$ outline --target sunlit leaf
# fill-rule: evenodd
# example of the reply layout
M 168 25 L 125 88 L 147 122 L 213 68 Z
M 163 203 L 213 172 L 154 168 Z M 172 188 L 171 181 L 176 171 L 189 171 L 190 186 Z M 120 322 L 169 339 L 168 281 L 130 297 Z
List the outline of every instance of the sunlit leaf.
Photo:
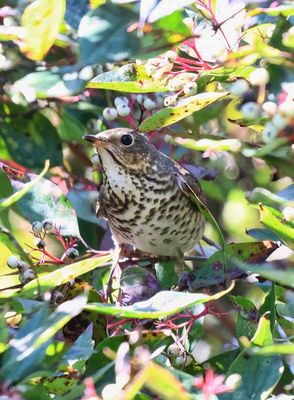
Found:
M 294 7 L 290 5 L 281 5 L 279 6 L 267 8 L 259 8 L 259 7 L 252 9 L 254 10 L 249 11 L 248 15 L 253 16 L 264 13 L 270 16 L 275 16 L 282 15 L 286 17 L 289 16 L 293 16 L 294 12 Z
M 226 97 L 228 93 L 226 92 L 221 93 L 217 92 L 206 92 L 200 94 L 183 99 L 178 102 L 176 106 L 170 107 L 165 108 L 154 114 L 150 117 L 144 120 L 139 127 L 140 132 L 146 132 L 150 131 L 167 126 L 179 121 L 188 116 L 217 101 Z
M 130 306 L 118 306 L 101 303 L 92 303 L 85 306 L 86 310 L 112 315 L 119 317 L 144 319 L 147 318 L 155 319 L 175 314 L 187 308 L 190 308 L 198 304 L 202 304 L 209 301 L 216 300 L 232 290 L 233 286 L 231 285 L 228 289 L 211 296 L 202 294 L 177 292 L 175 291 L 163 291 L 158 293 L 148 300 L 136 303 Z
M 128 92 L 131 93 L 136 93 L 159 92 L 168 90 L 167 86 L 166 79 L 156 80 L 146 74 L 145 65 L 129 64 L 122 67 L 101 74 L 96 77 L 90 81 L 86 86 L 90 88 L 105 89 Z
M 107 255 L 109 256 L 96 257 L 89 259 L 80 261 L 60 268 L 49 273 L 43 275 L 25 285 L 20 292 L 14 294 L 20 295 L 26 298 L 35 296 L 35 295 L 43 293 L 48 290 L 54 288 L 63 284 L 69 282 L 77 277 L 82 275 L 96 268 L 101 267 L 111 259 L 111 255 Z
M 36 0 L 28 6 L 24 11 L 22 18 L 22 24 L 25 30 L 24 35 L 24 40 L 21 48 L 28 58 L 39 61 L 43 59 L 53 44 L 59 31 L 60 26 L 63 20 L 65 11 L 66 4 L 66 0 L 52 0 L 48 2 L 47 0 Z

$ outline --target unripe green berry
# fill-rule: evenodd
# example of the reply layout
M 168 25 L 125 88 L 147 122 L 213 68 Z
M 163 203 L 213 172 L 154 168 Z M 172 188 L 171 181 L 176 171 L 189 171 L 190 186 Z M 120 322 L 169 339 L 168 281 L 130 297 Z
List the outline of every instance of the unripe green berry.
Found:
M 20 282 L 23 284 L 25 284 L 35 279 L 36 277 L 36 276 L 35 272 L 31 269 L 28 269 L 21 273 L 21 275 L 19 277 Z
M 118 115 L 117 110 L 114 108 L 110 107 L 106 107 L 103 111 L 102 114 L 104 118 L 108 121 L 111 121 L 116 119 Z
M 13 269 L 18 268 L 20 260 L 17 256 L 13 255 L 12 255 L 8 257 L 7 262 L 8 267 Z
M 247 118 L 252 119 L 258 117 L 260 109 L 259 108 L 258 104 L 254 102 L 248 102 L 244 104 L 243 104 L 240 110 L 244 115 Z
M 71 247 L 67 249 L 66 252 L 66 256 L 71 259 L 77 258 L 79 255 L 79 251 L 75 248 Z
M 146 98 L 143 103 L 144 108 L 147 110 L 151 110 L 155 108 L 156 107 L 156 103 L 151 99 L 150 98 Z
M 49 232 L 53 230 L 53 222 L 47 219 L 48 220 L 44 220 L 42 224 L 43 224 L 43 229 L 47 232 Z
M 36 221 L 32 223 L 32 229 L 33 233 L 38 234 L 42 231 L 43 227 L 43 224 L 41 222 L 37 221 Z
M 184 93 L 188 96 L 191 96 L 196 94 L 198 89 L 197 83 L 195 82 L 188 82 L 190 83 L 186 83 L 183 88 Z
M 267 122 L 269 123 L 266 123 L 262 134 L 263 135 L 263 139 L 265 143 L 269 143 L 270 142 L 274 139 L 276 138 L 277 134 L 277 130 L 271 122 Z
M 114 103 L 115 107 L 119 107 L 118 106 L 123 104 L 128 106 L 129 104 L 129 99 L 127 97 L 123 96 L 119 96 L 114 99 Z
M 279 131 L 283 129 L 288 125 L 289 121 L 289 119 L 284 116 L 283 117 L 280 113 L 276 113 L 271 121 L 275 128 Z
M 124 117 L 128 116 L 129 115 L 131 110 L 130 109 L 127 105 L 123 104 L 122 104 L 117 107 L 117 112 L 119 116 Z
M 244 79 L 238 79 L 237 81 L 232 84 L 230 90 L 232 94 L 237 96 L 241 96 L 249 90 L 249 86 L 248 82 Z
M 267 84 L 269 80 L 269 74 L 267 70 L 263 68 L 258 68 L 252 72 L 249 77 L 249 82 L 254 86 L 258 86 Z

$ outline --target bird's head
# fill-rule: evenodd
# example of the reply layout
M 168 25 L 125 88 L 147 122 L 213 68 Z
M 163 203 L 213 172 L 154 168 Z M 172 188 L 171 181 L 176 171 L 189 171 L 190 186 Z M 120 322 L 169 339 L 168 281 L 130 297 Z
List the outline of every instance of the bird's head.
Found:
M 85 135 L 83 138 L 91 143 L 96 149 L 101 159 L 102 164 L 105 170 L 107 167 L 111 168 L 110 164 L 114 163 L 125 167 L 131 170 L 140 170 L 143 172 L 155 162 L 156 158 L 153 153 L 157 152 L 153 145 L 149 143 L 145 136 L 131 129 L 125 128 L 115 128 L 117 129 L 112 129 L 101 132 L 95 135 Z

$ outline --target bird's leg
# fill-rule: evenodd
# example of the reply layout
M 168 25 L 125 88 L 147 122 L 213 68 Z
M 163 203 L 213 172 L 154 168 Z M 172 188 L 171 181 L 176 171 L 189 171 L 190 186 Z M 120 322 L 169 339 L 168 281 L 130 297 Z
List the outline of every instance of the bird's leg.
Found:
M 176 273 L 181 274 L 185 271 L 185 258 L 183 253 L 179 250 L 178 249 L 176 258 L 175 269 Z

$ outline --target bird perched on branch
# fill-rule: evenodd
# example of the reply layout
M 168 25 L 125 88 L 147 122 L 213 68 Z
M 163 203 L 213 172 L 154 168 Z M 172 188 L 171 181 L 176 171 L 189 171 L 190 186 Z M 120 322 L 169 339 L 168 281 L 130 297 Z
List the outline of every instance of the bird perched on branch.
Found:
M 151 255 L 181 258 L 184 252 L 191 249 L 197 241 L 201 239 L 204 231 L 205 221 L 198 206 L 191 198 L 196 196 L 199 201 L 205 204 L 205 199 L 198 181 L 193 175 L 174 161 L 156 149 L 142 133 L 126 128 L 115 128 L 93 135 L 87 135 L 83 138 L 93 144 L 97 151 L 101 161 L 103 176 L 103 184 L 100 190 L 97 208 L 97 215 L 107 218 L 111 231 L 119 246 L 130 245 L 143 252 Z

